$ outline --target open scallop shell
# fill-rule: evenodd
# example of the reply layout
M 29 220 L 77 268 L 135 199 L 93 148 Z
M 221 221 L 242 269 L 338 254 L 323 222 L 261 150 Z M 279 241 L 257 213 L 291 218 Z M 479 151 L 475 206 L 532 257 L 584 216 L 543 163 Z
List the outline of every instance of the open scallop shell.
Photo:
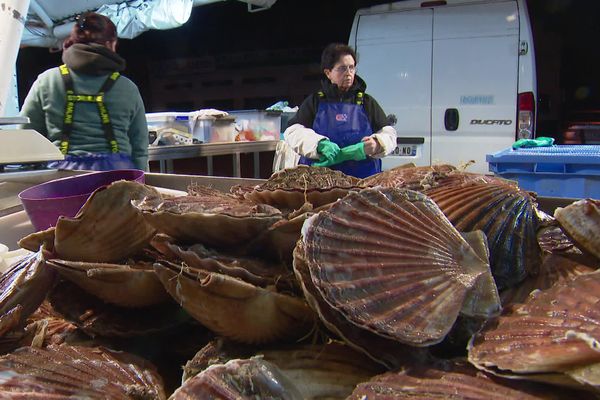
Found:
M 582 249 L 600 259 L 600 200 L 584 199 L 575 202 L 563 208 L 557 208 L 554 213 L 555 217 L 566 232 Z
M 496 319 L 489 321 L 487 327 L 474 337 L 469 346 L 469 361 L 479 368 L 493 371 L 523 374 L 557 372 L 564 372 L 576 366 L 583 366 L 600 362 L 600 275 L 600 271 L 576 277 L 572 280 L 557 283 L 548 290 L 532 292 L 525 304 L 515 306 Z
M 529 194 L 510 184 L 470 181 L 456 185 L 444 185 L 426 192 L 436 203 L 456 228 L 462 232 L 481 230 L 486 235 L 490 252 L 490 266 L 497 285 L 500 290 L 514 286 L 525 279 L 528 274 L 536 274 L 540 263 L 540 251 L 536 236 L 539 223 L 535 201 Z
M 194 377 L 188 380 L 174 392 L 171 398 L 173 400 L 204 399 L 237 400 L 244 399 L 266 399 L 299 400 L 305 399 L 291 381 L 274 365 L 258 357 L 248 359 L 229 360 L 226 364 L 217 364 L 213 365 Z
M 302 165 L 295 168 L 286 169 L 273 174 L 266 182 L 255 188 L 238 189 L 237 195 L 260 203 L 269 204 L 284 210 L 298 210 L 307 202 L 316 208 L 331 203 L 344 196 L 351 190 L 357 190 L 361 187 L 358 185 L 359 179 L 325 167 L 310 167 Z
M 463 306 L 467 293 L 475 287 L 478 280 L 490 270 L 487 262 L 481 259 L 456 230 L 432 200 L 417 192 L 402 189 L 376 188 L 350 194 L 336 203 L 331 208 L 312 217 L 304 224 L 303 233 L 306 260 L 312 281 L 325 301 L 352 323 L 385 337 L 415 346 L 426 346 L 440 342 L 451 328 Z
M 140 399 L 166 399 L 161 378 L 147 361 L 126 353 L 120 353 L 102 348 L 77 347 L 65 345 L 42 348 L 24 347 L 4 356 L 0 357 L 0 374 L 4 377 L 0 383 L 0 398 L 52 399 L 108 399 L 121 400 Z
M 142 250 L 149 242 L 155 231 L 153 227 L 147 224 L 140 211 L 131 205 L 132 200 L 153 197 L 161 198 L 159 193 L 153 188 L 133 181 L 117 181 L 108 186 L 96 190 L 90 197 L 74 218 L 60 217 L 56 225 L 54 244 L 56 258 L 73 261 L 102 262 L 110 263 L 120 261 Z
M 171 300 L 155 273 L 152 263 L 139 261 L 126 264 L 92 263 L 52 259 L 47 261 L 48 265 L 56 268 L 60 275 L 76 284 L 89 293 L 109 303 L 125 307 L 142 307 L 161 303 Z
M 456 365 L 444 369 L 432 367 L 413 368 L 396 372 L 390 372 L 376 376 L 370 380 L 358 385 L 348 400 L 381 400 L 410 398 L 426 400 L 432 399 L 503 400 L 507 399 L 518 400 L 559 400 L 569 398 L 588 398 L 584 393 L 559 389 L 538 384 L 495 379 L 484 374 L 471 367 Z
M 281 219 L 281 212 L 273 207 L 248 200 L 242 200 L 221 192 L 215 189 L 195 187 L 195 195 L 167 199 L 157 202 L 150 201 L 134 202 L 137 207 L 142 210 L 145 218 L 148 223 L 155 227 L 158 232 L 164 233 L 178 240 L 193 243 L 200 243 L 213 247 L 226 247 L 244 244 L 264 231 L 270 226 Z
M 246 343 L 259 343 L 273 341 L 279 339 L 297 339 L 307 334 L 314 323 L 314 314 L 303 299 L 276 292 L 267 288 L 258 287 L 246 282 L 222 274 L 205 271 L 171 263 L 166 260 L 154 265 L 159 278 L 172 297 L 194 318 L 211 330 L 227 338 Z

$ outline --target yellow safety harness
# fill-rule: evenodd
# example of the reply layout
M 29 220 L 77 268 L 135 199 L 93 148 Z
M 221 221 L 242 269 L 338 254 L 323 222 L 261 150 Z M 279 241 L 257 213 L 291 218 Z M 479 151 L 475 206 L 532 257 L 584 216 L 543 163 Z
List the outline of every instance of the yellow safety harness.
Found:
M 88 94 L 79 94 L 75 93 L 73 81 L 68 68 L 63 63 L 59 68 L 66 91 L 66 100 L 61 140 L 59 148 L 62 154 L 66 155 L 69 147 L 69 139 L 73 129 L 73 116 L 76 102 L 87 102 L 96 103 L 100 117 L 105 137 L 109 144 L 112 153 L 119 153 L 119 148 L 114 133 L 110 118 L 109 113 L 104 102 L 104 96 L 113 86 L 116 81 L 120 76 L 119 72 L 112 73 L 106 80 L 97 94 L 90 95 Z

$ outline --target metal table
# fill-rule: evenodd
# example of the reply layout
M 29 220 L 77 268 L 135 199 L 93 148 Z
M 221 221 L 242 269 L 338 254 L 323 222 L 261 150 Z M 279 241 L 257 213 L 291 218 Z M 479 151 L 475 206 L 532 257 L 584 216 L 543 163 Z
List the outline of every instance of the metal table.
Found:
M 245 153 L 253 153 L 254 161 L 254 178 L 260 178 L 260 171 L 259 152 L 274 151 L 279 141 L 274 140 L 270 141 L 243 142 L 221 143 L 210 143 L 190 145 L 154 146 L 149 147 L 148 156 L 149 161 L 159 161 L 160 173 L 173 173 L 173 164 L 172 160 L 177 159 L 203 157 L 207 157 L 207 175 L 213 176 L 213 163 L 212 156 L 223 155 L 233 155 L 233 167 L 234 177 L 241 177 L 240 164 L 240 154 Z

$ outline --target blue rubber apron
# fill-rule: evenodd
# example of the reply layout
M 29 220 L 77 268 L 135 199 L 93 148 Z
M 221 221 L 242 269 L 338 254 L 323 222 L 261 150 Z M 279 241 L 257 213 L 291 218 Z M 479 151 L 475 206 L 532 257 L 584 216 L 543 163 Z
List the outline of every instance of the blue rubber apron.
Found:
M 368 117 L 362 104 L 320 102 L 319 107 L 313 125 L 313 130 L 328 137 L 331 141 L 337 144 L 340 148 L 360 142 L 363 137 L 372 135 L 372 129 Z M 376 159 L 368 158 L 361 161 L 348 161 L 328 167 L 356 177 L 361 178 L 368 177 L 381 171 L 381 159 Z M 299 161 L 300 164 L 311 165 L 319 160 L 313 160 L 302 156 Z
M 135 165 L 128 154 L 120 152 L 113 130 L 108 111 L 104 102 L 104 96 L 112 87 L 120 75 L 118 72 L 111 74 L 106 80 L 98 93 L 92 95 L 75 93 L 74 85 L 68 69 L 65 65 L 61 65 L 59 68 L 66 91 L 66 101 L 62 135 L 59 149 L 64 155 L 64 160 L 51 162 L 47 164 L 49 168 L 76 170 L 89 170 L 102 171 L 120 169 L 134 169 Z M 73 130 L 73 117 L 75 106 L 79 102 L 87 102 L 96 103 L 105 136 L 111 151 L 110 153 L 90 153 L 83 155 L 76 155 L 68 154 L 69 142 L 70 137 Z

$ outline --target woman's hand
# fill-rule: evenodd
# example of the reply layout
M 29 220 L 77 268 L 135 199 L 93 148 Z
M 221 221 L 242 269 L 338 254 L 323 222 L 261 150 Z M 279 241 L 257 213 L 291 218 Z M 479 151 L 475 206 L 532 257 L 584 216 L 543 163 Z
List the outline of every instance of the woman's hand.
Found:
M 370 136 L 366 136 L 368 137 L 364 137 L 360 140 L 364 143 L 364 151 L 367 156 L 371 156 L 380 152 L 382 151 L 381 146 L 378 141 L 374 138 Z

